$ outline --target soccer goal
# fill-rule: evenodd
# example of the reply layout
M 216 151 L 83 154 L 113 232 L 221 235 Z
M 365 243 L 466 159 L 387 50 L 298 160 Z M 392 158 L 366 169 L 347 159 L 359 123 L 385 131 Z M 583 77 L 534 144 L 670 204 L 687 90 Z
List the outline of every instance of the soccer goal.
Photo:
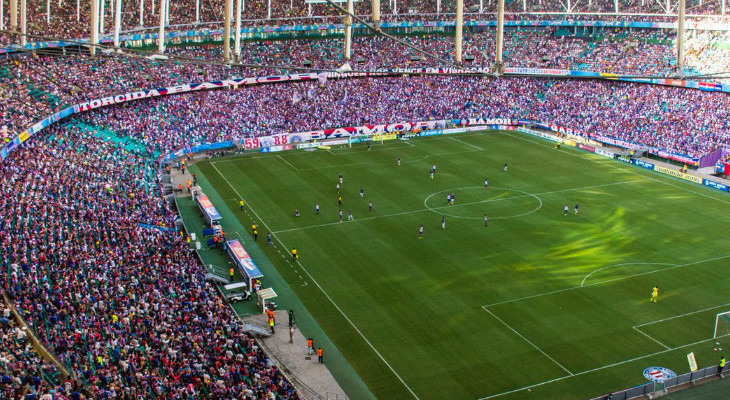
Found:
M 720 313 L 716 314 L 715 326 L 714 331 L 713 338 L 715 338 L 723 336 L 730 335 L 730 311 Z

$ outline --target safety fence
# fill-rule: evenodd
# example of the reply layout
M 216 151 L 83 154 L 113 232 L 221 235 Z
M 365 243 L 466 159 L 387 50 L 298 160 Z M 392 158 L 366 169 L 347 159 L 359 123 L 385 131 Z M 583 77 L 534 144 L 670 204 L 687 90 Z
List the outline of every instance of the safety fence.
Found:
M 694 384 L 699 380 L 710 378 L 718 375 L 718 366 L 711 366 L 671 378 L 659 383 L 651 382 L 638 386 L 616 392 L 610 393 L 591 399 L 592 400 L 626 400 L 638 398 L 644 396 L 651 399 L 667 393 L 669 389 L 688 384 Z

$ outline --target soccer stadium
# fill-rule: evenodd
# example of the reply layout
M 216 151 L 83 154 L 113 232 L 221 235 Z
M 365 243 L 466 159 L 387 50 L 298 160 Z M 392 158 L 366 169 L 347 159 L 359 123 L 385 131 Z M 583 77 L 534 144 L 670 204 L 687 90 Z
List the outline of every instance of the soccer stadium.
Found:
M 725 357 L 730 357 L 730 179 L 730 4 L 725 0 L 171 0 L 0 0 L 0 393 L 0 399 L 216 399 L 317 400 L 730 399 Z

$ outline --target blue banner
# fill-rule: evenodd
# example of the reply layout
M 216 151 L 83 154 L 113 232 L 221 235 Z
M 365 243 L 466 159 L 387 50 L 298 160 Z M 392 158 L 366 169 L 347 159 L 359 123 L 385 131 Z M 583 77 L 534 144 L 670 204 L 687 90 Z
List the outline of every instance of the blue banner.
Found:
M 730 191 L 730 187 L 727 185 L 715 182 L 707 179 L 703 179 L 703 185 L 704 185 L 723 191 Z
M 633 163 L 638 166 L 641 167 L 651 170 L 654 170 L 654 164 L 646 162 L 641 160 L 636 159 L 632 159 Z

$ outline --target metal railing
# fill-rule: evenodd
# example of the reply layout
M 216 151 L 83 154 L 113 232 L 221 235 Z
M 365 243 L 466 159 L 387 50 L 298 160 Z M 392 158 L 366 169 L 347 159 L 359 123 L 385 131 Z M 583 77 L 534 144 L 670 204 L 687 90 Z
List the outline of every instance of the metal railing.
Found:
M 693 384 L 698 380 L 718 376 L 718 366 L 715 365 L 677 376 L 664 381 L 660 390 L 654 382 L 649 382 L 645 384 L 616 392 L 608 393 L 590 400 L 627 400 L 645 396 L 650 399 L 667 393 L 669 389 L 678 386 L 688 384 Z

